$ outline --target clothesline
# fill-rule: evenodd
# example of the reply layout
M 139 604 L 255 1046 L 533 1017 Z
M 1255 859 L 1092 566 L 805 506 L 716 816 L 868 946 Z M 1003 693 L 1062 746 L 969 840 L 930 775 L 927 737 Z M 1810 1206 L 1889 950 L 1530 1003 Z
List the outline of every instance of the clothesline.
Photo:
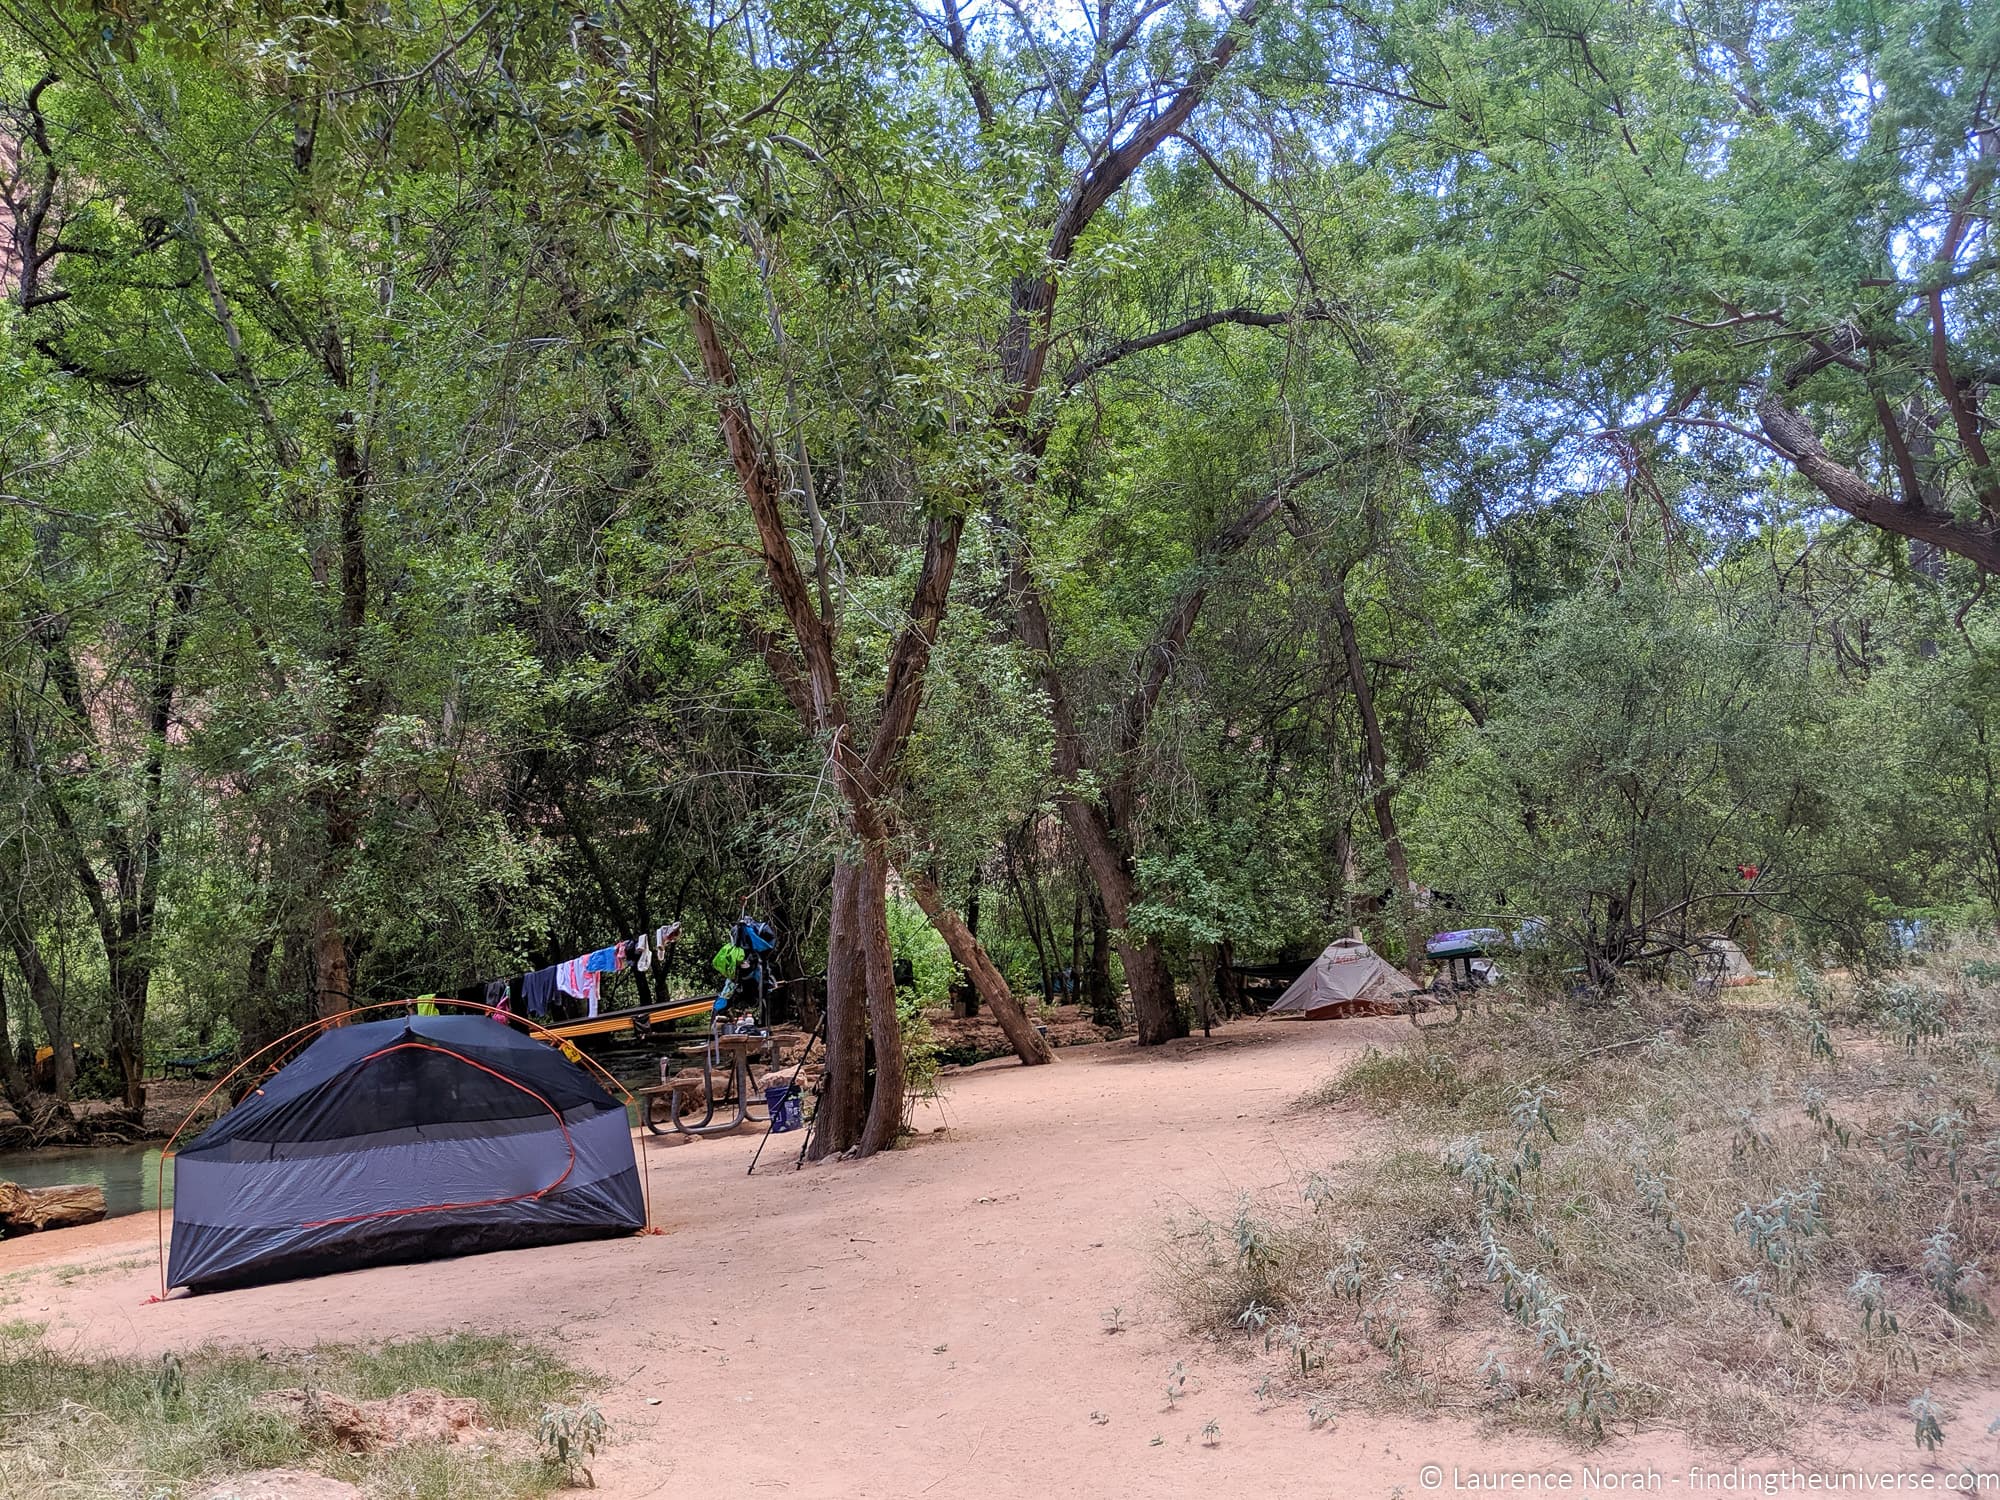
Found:
M 549 1015 L 557 992 L 584 1002 L 589 1017 L 597 1016 L 603 976 L 627 971 L 648 972 L 682 934 L 679 921 L 540 969 L 527 971 L 509 978 L 478 981 L 458 988 L 456 998 L 491 1007 L 502 1021 L 518 1001 L 524 1014 L 538 1019 Z M 418 997 L 419 1014 L 439 996 Z

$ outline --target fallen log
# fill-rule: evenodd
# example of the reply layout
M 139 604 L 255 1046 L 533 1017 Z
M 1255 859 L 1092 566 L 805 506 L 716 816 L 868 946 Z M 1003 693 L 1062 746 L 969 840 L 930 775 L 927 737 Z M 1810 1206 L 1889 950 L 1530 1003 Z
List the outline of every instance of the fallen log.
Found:
M 56 1228 L 71 1227 L 96 1222 L 108 1216 L 104 1191 L 97 1186 L 72 1184 L 35 1189 L 0 1181 L 0 1236 L 12 1236 Z

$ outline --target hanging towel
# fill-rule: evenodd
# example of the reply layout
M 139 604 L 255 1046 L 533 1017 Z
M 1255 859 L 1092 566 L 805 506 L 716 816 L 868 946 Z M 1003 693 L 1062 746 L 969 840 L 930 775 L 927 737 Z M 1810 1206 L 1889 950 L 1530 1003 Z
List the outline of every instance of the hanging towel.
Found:
M 594 951 L 581 960 L 587 972 L 594 974 L 614 973 L 617 969 L 618 945 L 613 945 Z
M 597 1015 L 597 1007 L 601 972 L 587 969 L 588 957 L 569 959 L 556 967 L 556 986 L 565 993 L 587 1002 L 589 1016 Z
M 650 972 L 653 960 L 653 953 L 650 935 L 642 934 L 633 944 L 635 951 L 635 966 L 639 972 Z
M 523 974 L 521 981 L 521 994 L 524 1007 L 528 1015 L 539 1018 L 548 1015 L 556 987 L 557 969 L 553 966 Z

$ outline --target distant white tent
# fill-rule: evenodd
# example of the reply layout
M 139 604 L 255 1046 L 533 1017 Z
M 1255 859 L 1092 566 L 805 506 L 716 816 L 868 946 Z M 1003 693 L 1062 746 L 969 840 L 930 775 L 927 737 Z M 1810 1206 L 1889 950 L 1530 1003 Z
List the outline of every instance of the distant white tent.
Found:
M 1365 1008 L 1370 1003 L 1392 1004 L 1402 996 L 1418 992 L 1420 988 L 1358 938 L 1342 938 L 1330 943 L 1315 962 L 1272 1005 L 1267 1015 L 1309 1019 L 1326 1018 Z
M 1722 986 L 1746 985 L 1756 982 L 1758 976 L 1741 947 L 1726 935 L 1719 933 L 1703 934 L 1698 940 L 1704 951 L 1704 969 Z

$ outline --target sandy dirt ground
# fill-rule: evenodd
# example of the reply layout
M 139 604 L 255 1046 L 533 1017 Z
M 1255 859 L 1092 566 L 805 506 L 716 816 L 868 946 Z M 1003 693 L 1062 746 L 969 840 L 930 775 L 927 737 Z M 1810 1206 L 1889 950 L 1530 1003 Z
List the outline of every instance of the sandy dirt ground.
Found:
M 278 1286 L 147 1304 L 158 1283 L 151 1216 L 0 1244 L 0 1317 L 46 1321 L 50 1342 L 83 1350 L 147 1353 L 210 1341 L 293 1346 L 468 1328 L 539 1335 L 611 1381 L 600 1399 L 616 1439 L 595 1466 L 601 1494 L 620 1497 L 714 1493 L 800 1497 L 1056 1497 L 1415 1496 L 1463 1492 L 1504 1471 L 1550 1468 L 1584 1491 L 1584 1467 L 1656 1473 L 1658 1494 L 1742 1493 L 1719 1484 L 1733 1467 L 1896 1473 L 1941 1490 L 1966 1470 L 2000 1473 L 2000 1439 L 1986 1433 L 2000 1392 L 1945 1391 L 1952 1440 L 1934 1464 L 1915 1451 L 1902 1413 L 1833 1413 L 1789 1455 L 1700 1451 L 1670 1432 L 1626 1436 L 1593 1451 L 1486 1430 L 1451 1416 L 1397 1418 L 1356 1410 L 1315 1431 L 1294 1402 L 1258 1409 L 1255 1366 L 1181 1331 L 1158 1295 L 1154 1253 L 1169 1218 L 1192 1207 L 1227 1214 L 1238 1191 L 1275 1191 L 1355 1150 L 1357 1118 L 1295 1112 L 1297 1095 L 1370 1043 L 1393 1044 L 1406 1023 L 1382 1019 L 1331 1023 L 1234 1023 L 1214 1037 L 1143 1053 L 1127 1042 L 1072 1049 L 1042 1070 L 995 1062 L 950 1075 L 942 1105 L 925 1107 L 916 1144 L 871 1162 L 789 1170 L 797 1137 L 775 1139 L 757 1176 L 745 1178 L 755 1136 L 681 1143 L 642 1137 L 661 1235 L 359 1272 Z M 1189 1365 L 1188 1394 L 1169 1412 L 1162 1391 L 1177 1359 Z M 1121 1306 L 1127 1331 L 1107 1335 L 1103 1314 Z

